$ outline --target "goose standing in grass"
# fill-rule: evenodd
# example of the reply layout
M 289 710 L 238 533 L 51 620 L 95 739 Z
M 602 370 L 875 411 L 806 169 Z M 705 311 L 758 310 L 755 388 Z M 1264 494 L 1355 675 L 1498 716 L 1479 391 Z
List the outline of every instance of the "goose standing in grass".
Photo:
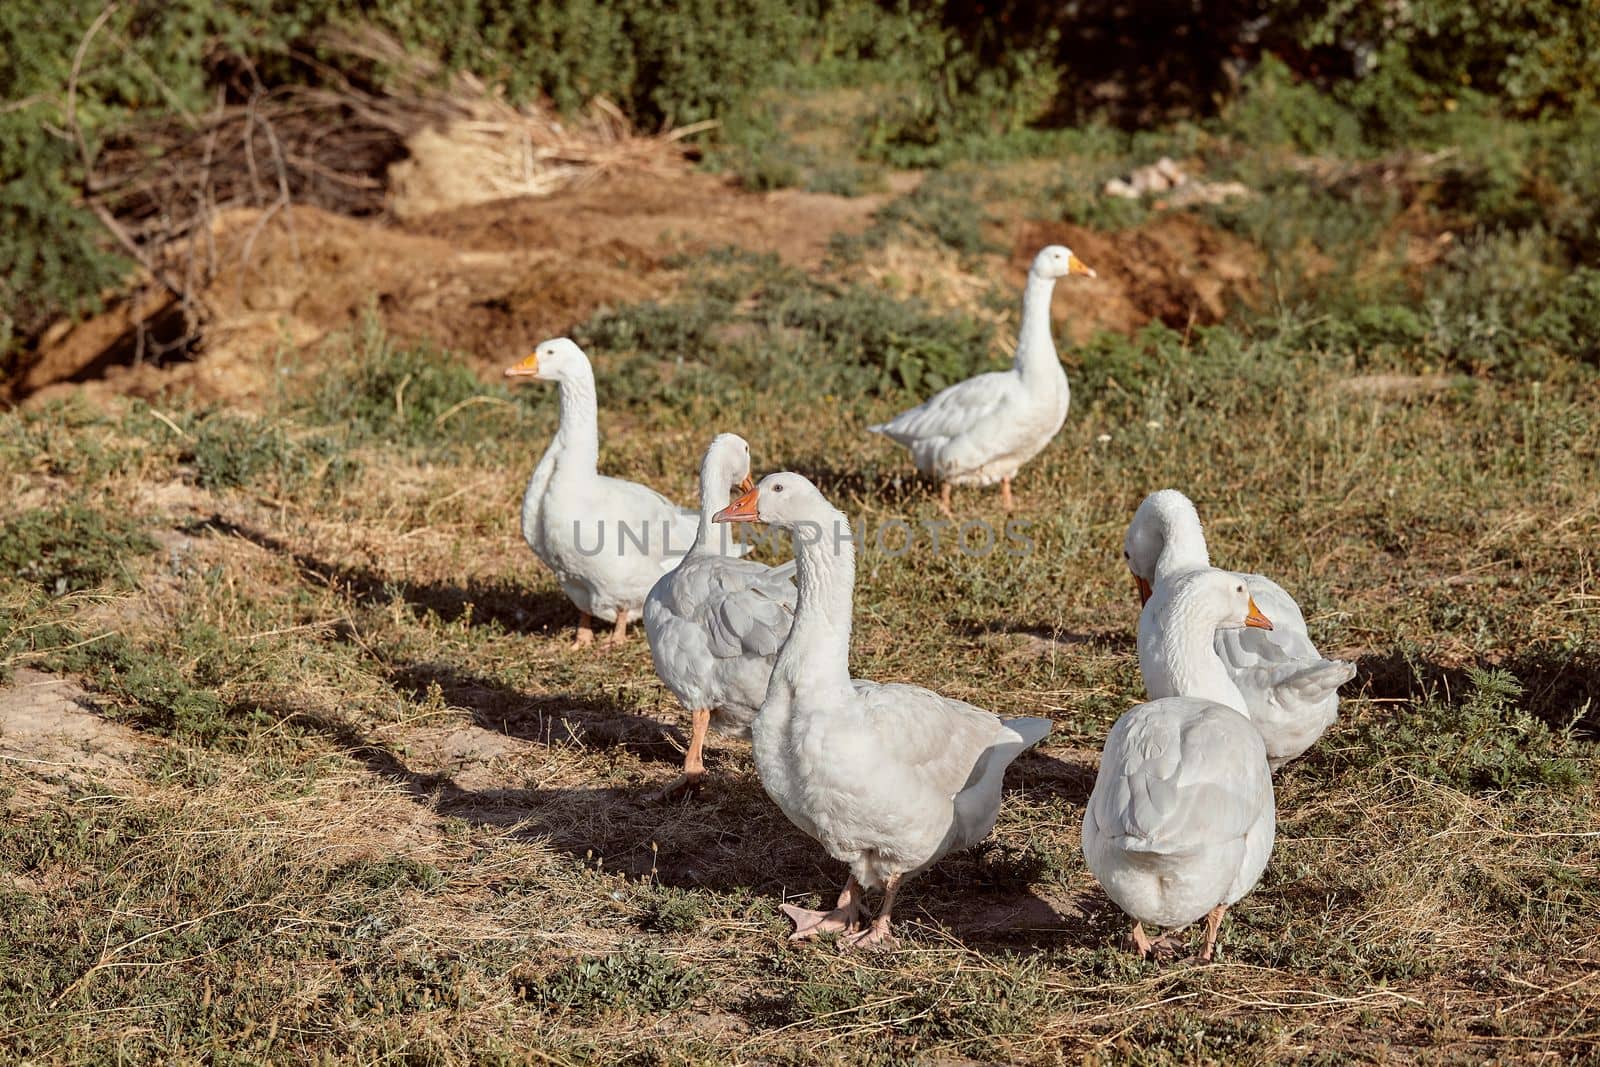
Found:
M 951 485 L 1000 485 L 1003 508 L 1013 509 L 1011 482 L 1018 469 L 1042 450 L 1061 428 L 1069 407 L 1070 389 L 1051 334 L 1050 303 L 1056 279 L 1072 274 L 1094 277 L 1095 273 L 1065 247 L 1053 245 L 1042 248 L 1033 261 L 1024 292 L 1021 324 L 1012 369 L 982 374 L 948 387 L 930 399 L 887 422 L 868 427 L 909 448 L 918 471 L 941 484 L 940 509 L 951 516 Z
M 1274 792 L 1263 739 L 1244 715 L 1243 699 L 1212 645 L 1216 629 L 1271 628 L 1239 576 L 1208 568 L 1163 582 L 1141 613 L 1138 642 L 1141 668 L 1148 689 L 1176 694 L 1137 705 L 1118 719 L 1105 742 L 1097 778 L 1083 818 L 1082 847 L 1088 866 L 1113 902 L 1135 921 L 1130 936 L 1141 957 L 1176 951 L 1176 932 L 1204 917 L 1207 927 L 1201 960 L 1212 960 L 1223 913 L 1256 885 L 1268 862 L 1275 834 Z M 1153 941 L 1143 929 L 1147 923 L 1170 931 Z
M 657 675 L 691 713 L 691 738 L 680 777 L 657 795 L 661 800 L 699 787 L 704 774 L 702 750 L 708 726 L 721 733 L 745 738 L 764 698 L 777 654 L 790 632 L 796 601 L 793 561 L 778 568 L 726 556 L 720 543 L 727 538 L 728 527 L 713 525 L 713 514 L 728 504 L 731 487 L 751 490 L 749 444 L 736 434 L 719 434 L 707 449 L 701 468 L 699 526 L 692 547 L 669 574 L 657 581 L 645 601 L 643 619 Z
M 1302 612 L 1292 596 L 1271 580 L 1258 574 L 1240 575 L 1252 596 L 1274 622 L 1273 630 L 1218 630 L 1215 640 L 1216 652 L 1243 697 L 1246 713 L 1262 735 L 1273 771 L 1305 752 L 1337 718 L 1339 686 L 1353 678 L 1356 666 L 1345 661 L 1324 659 L 1310 640 Z M 1138 508 L 1126 534 L 1124 554 L 1145 603 L 1166 580 L 1210 567 L 1208 548 L 1197 511 L 1187 496 L 1169 488 L 1148 495 Z M 1151 698 L 1181 694 L 1150 689 Z
M 779 654 L 763 704 L 751 728 L 754 757 L 763 786 L 789 819 L 851 870 L 836 908 L 824 912 L 783 905 L 796 927 L 790 939 L 806 939 L 827 932 L 842 933 L 844 947 L 892 945 L 891 916 L 899 886 L 948 853 L 975 844 L 988 834 L 997 820 L 1004 770 L 1020 753 L 1045 738 L 1052 724 L 1042 717 L 1003 720 L 986 711 L 917 686 L 852 680 L 849 670 L 855 555 L 849 522 L 805 477 L 787 472 L 770 475 L 715 517 L 720 522 L 765 522 L 792 531 L 798 570 L 798 598 L 792 629 Z M 885 894 L 878 916 L 862 928 L 864 892 L 881 888 Z
M 574 649 L 593 643 L 592 619 L 615 623 L 609 643 L 618 645 L 625 637 L 628 620 L 638 617 L 651 587 L 694 542 L 699 517 L 643 485 L 599 475 L 596 390 L 592 368 L 586 354 L 568 338 L 543 341 L 531 355 L 505 371 L 506 377 L 531 377 L 559 384 L 559 430 L 526 485 L 521 514 L 522 534 L 535 555 L 554 572 L 563 591 L 581 613 Z M 716 547 L 732 555 L 743 551 L 731 541 Z

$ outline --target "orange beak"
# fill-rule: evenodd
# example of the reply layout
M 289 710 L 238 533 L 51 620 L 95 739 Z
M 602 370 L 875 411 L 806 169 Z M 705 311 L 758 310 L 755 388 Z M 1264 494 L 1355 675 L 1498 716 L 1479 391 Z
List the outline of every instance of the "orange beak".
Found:
M 1069 259 L 1068 271 L 1069 275 L 1082 275 L 1092 278 L 1097 277 L 1096 271 L 1088 266 L 1074 254 Z
M 1245 619 L 1246 627 L 1261 629 L 1271 631 L 1274 625 L 1261 613 L 1251 596 L 1248 606 L 1248 613 Z
M 537 353 L 528 356 L 523 360 L 504 371 L 504 377 L 531 377 L 539 375 L 539 359 Z
M 713 515 L 713 521 L 725 523 L 730 522 L 750 522 L 759 521 L 757 509 L 758 499 L 758 490 L 752 486 L 731 504 Z
M 752 477 L 747 474 L 743 480 L 739 483 L 738 488 L 742 493 L 749 493 L 755 490 L 755 484 Z
M 1153 589 L 1151 583 L 1138 575 L 1134 575 L 1134 577 L 1142 605 L 1147 604 L 1153 593 Z

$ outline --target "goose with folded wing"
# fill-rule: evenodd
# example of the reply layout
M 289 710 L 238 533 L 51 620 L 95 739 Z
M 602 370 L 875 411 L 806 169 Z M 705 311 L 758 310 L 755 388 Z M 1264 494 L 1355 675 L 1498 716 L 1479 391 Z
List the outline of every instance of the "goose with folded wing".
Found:
M 940 508 L 951 516 L 951 486 L 1000 484 L 1003 508 L 1013 509 L 1011 483 L 1019 468 L 1043 450 L 1062 427 L 1070 402 L 1070 388 L 1051 334 L 1050 302 L 1056 280 L 1069 275 L 1096 276 L 1094 272 L 1064 246 L 1050 245 L 1038 252 L 1030 269 L 1024 293 L 1021 326 L 1011 369 L 982 374 L 952 385 L 920 405 L 868 430 L 885 435 L 909 449 L 920 473 L 941 483 Z
M 1004 771 L 1021 753 L 1044 738 L 1052 726 L 1048 718 L 1005 718 L 917 686 L 852 679 L 848 671 L 855 571 L 854 543 L 848 521 L 804 476 L 785 472 L 770 475 L 716 516 L 720 521 L 763 522 L 789 530 L 796 549 L 798 596 L 792 628 L 778 656 L 763 704 L 751 727 L 753 752 L 763 787 L 792 822 L 849 867 L 850 876 L 835 908 L 824 912 L 784 905 L 795 926 L 793 940 L 838 931 L 846 947 L 893 945 L 890 923 L 896 895 L 903 884 L 950 852 L 981 842 L 997 822 Z M 885 893 L 878 915 L 864 925 L 864 893 L 880 888 Z
M 715 437 L 704 456 L 700 480 L 700 520 L 694 543 L 675 568 L 655 583 L 644 603 L 644 625 L 657 675 L 691 713 L 691 737 L 680 777 L 656 796 L 662 799 L 698 789 L 704 777 L 702 750 L 708 728 L 724 735 L 749 737 L 751 723 L 761 706 L 778 652 L 790 631 L 796 603 L 793 560 L 777 568 L 724 554 L 729 527 L 713 523 L 714 514 L 728 505 L 731 486 L 751 490 L 749 444 L 740 436 L 726 432 Z
M 592 367 L 586 354 L 571 339 L 559 338 L 542 342 L 530 356 L 505 371 L 506 377 L 529 377 L 558 383 L 560 414 L 558 432 L 526 484 L 521 513 L 522 534 L 532 551 L 556 576 L 562 590 L 581 613 L 574 649 L 593 643 L 592 619 L 614 623 L 610 645 L 623 641 L 628 622 L 639 617 L 649 590 L 693 543 L 698 526 L 697 512 L 680 507 L 647 486 L 598 474 L 597 398 Z M 743 554 L 743 546 L 719 541 L 718 550 L 731 555 Z

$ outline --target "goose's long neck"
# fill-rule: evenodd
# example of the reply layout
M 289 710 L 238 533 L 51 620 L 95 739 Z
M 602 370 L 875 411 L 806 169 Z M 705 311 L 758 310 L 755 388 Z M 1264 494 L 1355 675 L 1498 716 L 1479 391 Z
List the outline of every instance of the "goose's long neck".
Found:
M 729 493 L 727 488 L 731 480 L 714 455 L 707 455 L 702 465 L 699 490 L 699 517 L 696 535 L 688 554 L 718 554 L 713 547 L 723 538 L 730 537 L 729 526 L 714 523 L 712 516 L 728 504 Z
M 560 423 L 556 439 L 560 452 L 560 465 L 565 469 L 592 474 L 597 468 L 598 452 L 597 402 L 593 374 L 580 372 L 561 379 L 559 389 Z
M 1162 549 L 1157 558 L 1153 580 L 1158 583 L 1164 579 L 1210 567 L 1208 548 L 1198 516 L 1192 510 L 1185 513 L 1175 513 L 1164 516 Z
M 807 683 L 848 683 L 855 569 L 855 553 L 850 526 L 844 514 L 834 511 L 813 530 L 794 530 L 798 593 L 793 627 L 779 658 L 794 666 L 802 666 Z
M 1173 604 L 1170 609 L 1162 612 L 1163 628 L 1160 638 L 1160 660 L 1166 675 L 1164 691 L 1166 695 L 1200 698 L 1224 704 L 1248 716 L 1248 710 L 1242 693 L 1231 678 L 1214 645 L 1216 626 L 1205 621 L 1181 604 Z
M 1041 277 L 1030 271 L 1024 292 L 1021 326 L 1013 365 L 1025 379 L 1043 375 L 1062 373 L 1051 331 L 1050 308 L 1055 281 L 1051 278 Z

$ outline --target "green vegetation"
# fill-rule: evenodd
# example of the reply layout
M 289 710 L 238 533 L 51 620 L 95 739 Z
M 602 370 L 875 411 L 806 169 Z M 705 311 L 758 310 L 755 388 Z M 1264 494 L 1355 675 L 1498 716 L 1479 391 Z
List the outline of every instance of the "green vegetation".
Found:
M 124 573 L 132 555 L 151 552 L 157 547 L 136 521 L 80 505 L 71 504 L 27 511 L 0 525 L 0 566 L 11 580 L 34 584 L 53 596 L 91 588 Z
M 1128 118 L 1091 94 L 1097 80 L 1150 107 L 1196 115 L 1231 96 L 1216 79 L 1231 55 L 1265 56 L 1231 108 L 1233 130 L 1305 150 L 1352 152 L 1368 144 L 1467 143 L 1462 123 L 1501 114 L 1554 116 L 1585 109 L 1600 82 L 1596 21 L 1562 0 L 1485 8 L 1458 0 L 1428 0 L 1391 12 L 1371 6 L 1280 0 L 1168 20 L 1140 20 L 1104 4 L 1064 9 L 831 0 L 753 3 L 565 0 L 551 4 L 350 3 L 346 0 L 256 0 L 243 4 L 69 1 L 64 7 L 26 0 L 0 14 L 0 138 L 0 356 L 6 367 L 52 318 L 88 309 L 126 274 L 130 261 L 82 201 L 118 180 L 93 169 L 103 150 L 173 116 L 192 122 L 217 96 L 299 84 L 382 85 L 391 72 L 379 61 L 322 47 L 326 32 L 361 20 L 506 89 L 513 100 L 544 95 L 565 111 L 606 95 L 642 128 L 720 119 L 711 154 L 757 189 L 803 182 L 820 190 L 855 193 L 872 184 L 875 164 L 941 166 L 956 160 L 1040 155 L 1056 144 L 1062 119 Z M 795 94 L 839 89 L 868 95 L 852 124 L 851 159 L 837 159 L 795 139 L 782 116 Z M 1515 150 L 1503 144 L 1462 173 L 1461 195 L 1514 207 Z M 1589 129 L 1563 139 L 1585 186 L 1573 200 L 1570 238 L 1594 247 L 1595 137 Z M 1072 217 L 1092 217 L 1092 200 L 1078 190 Z M 1299 57 L 1294 73 L 1274 54 Z M 1324 95 L 1304 76 L 1319 70 Z
M 780 265 L 775 257 L 755 257 L 729 250 L 697 263 L 686 293 L 670 304 L 650 303 L 604 312 L 574 330 L 575 340 L 594 351 L 645 356 L 649 361 L 619 361 L 630 370 L 605 382 L 606 395 L 659 406 L 697 391 L 732 394 L 750 374 L 772 383 L 803 373 L 831 392 L 937 389 L 973 372 L 990 357 L 987 327 L 971 317 L 936 313 L 919 303 L 900 300 L 871 285 L 838 285 Z M 692 353 L 696 369 L 687 381 L 677 377 L 663 384 L 654 362 L 673 360 Z

